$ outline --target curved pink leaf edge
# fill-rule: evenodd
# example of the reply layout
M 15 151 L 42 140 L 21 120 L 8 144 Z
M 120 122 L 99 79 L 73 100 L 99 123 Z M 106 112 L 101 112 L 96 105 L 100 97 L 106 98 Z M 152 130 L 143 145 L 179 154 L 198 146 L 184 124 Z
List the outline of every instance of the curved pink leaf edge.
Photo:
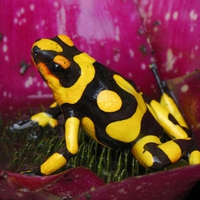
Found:
M 171 170 L 152 174 L 147 175 L 138 177 L 132 177 L 120 182 L 111 183 L 104 186 L 98 188 L 93 191 L 89 191 L 75 199 L 81 200 L 89 198 L 90 199 L 96 199 L 100 200 L 107 199 L 125 200 L 126 199 L 143 200 L 147 200 L 151 199 L 158 200 L 186 199 L 192 187 L 197 183 L 200 178 L 200 165 L 194 166 L 189 166 Z
M 1 199 L 5 199 L 14 195 L 18 195 L 13 199 L 18 199 L 30 197 L 29 199 L 37 197 L 39 199 L 47 199 L 51 197 L 74 198 L 79 200 L 86 199 L 98 199 L 96 200 L 107 199 L 158 199 L 185 199 L 191 189 L 200 179 L 200 165 L 196 165 L 194 166 L 189 166 L 171 170 L 137 177 L 131 177 L 122 181 L 106 184 L 96 175 L 89 170 L 82 167 L 74 168 L 58 174 L 49 176 L 30 176 L 24 175 L 2 170 L 0 173 L 0 186 L 1 188 L 0 193 Z
M 72 196 L 76 196 L 81 194 L 93 188 L 93 189 L 100 186 L 104 185 L 104 182 L 96 175 L 88 169 L 81 167 L 70 169 L 56 175 L 44 176 L 30 176 L 12 172 L 4 170 L 0 171 L 0 188 L 1 186 L 0 195 L 1 199 L 10 199 L 8 198 L 15 199 L 19 199 L 31 196 L 33 194 L 39 194 L 39 196 L 43 193 L 52 194 L 56 196 L 66 196 L 66 194 Z

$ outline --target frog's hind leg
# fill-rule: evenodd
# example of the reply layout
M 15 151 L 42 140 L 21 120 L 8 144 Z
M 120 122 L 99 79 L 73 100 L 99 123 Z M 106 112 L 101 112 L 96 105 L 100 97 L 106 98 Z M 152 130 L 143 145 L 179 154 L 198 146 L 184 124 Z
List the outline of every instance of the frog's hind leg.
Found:
M 148 109 L 145 115 L 149 115 L 148 111 L 150 112 L 152 116 L 145 119 L 145 116 L 143 117 L 144 121 L 143 127 L 146 127 L 145 135 L 141 138 L 133 145 L 132 149 L 132 153 L 138 160 L 142 165 L 148 168 L 160 169 L 169 164 L 177 161 L 181 158 L 183 154 L 187 153 L 190 166 L 191 165 L 196 164 L 200 164 L 200 152 L 195 142 L 191 137 L 189 129 L 175 103 L 171 97 L 166 94 L 165 89 L 158 75 L 156 65 L 152 64 L 150 67 L 154 74 L 161 92 L 162 93 L 161 104 L 159 102 L 150 99 L 143 94 L 142 95 L 145 100 Z M 160 125 L 171 139 L 165 143 L 161 143 L 159 137 L 161 133 L 159 126 Z M 148 119 L 151 122 L 147 122 Z
M 186 153 L 189 158 L 189 164 L 191 165 L 196 164 L 200 164 L 200 153 L 195 142 L 190 136 L 189 130 L 186 126 L 181 126 L 177 120 L 173 116 L 169 111 L 158 102 L 154 100 L 151 100 L 144 95 L 142 96 L 145 100 L 149 111 L 153 117 L 148 116 L 148 119 L 145 119 L 145 115 L 144 117 L 147 135 L 138 140 L 135 144 L 132 149 L 132 154 L 138 159 L 140 163 L 146 167 L 148 167 L 156 169 L 160 169 L 169 164 L 173 163 L 177 161 Z M 161 131 L 158 127 L 160 125 L 171 139 L 165 143 L 161 143 L 159 136 Z M 153 131 L 149 132 L 152 127 Z M 155 119 L 153 125 L 153 118 Z
M 199 164 L 200 164 L 200 152 L 198 147 L 195 141 L 190 137 L 191 135 L 190 131 L 186 125 L 182 124 L 180 124 L 168 110 L 156 101 L 154 100 L 153 99 L 150 103 L 151 108 L 152 108 L 155 115 L 155 117 L 158 122 L 164 129 L 167 134 L 173 141 L 177 141 L 181 140 L 184 141 L 185 139 L 185 142 L 179 142 L 179 145 L 181 149 L 185 149 L 185 150 L 188 154 L 188 160 L 190 165 Z
M 148 135 L 141 138 L 141 139 L 136 142 L 132 148 L 132 153 L 141 164 L 145 167 L 155 169 L 161 169 L 167 165 L 177 162 L 182 156 L 184 153 L 188 151 L 193 144 L 193 139 L 189 138 L 185 139 L 177 139 L 168 141 L 162 144 L 160 140 L 157 136 L 153 135 Z M 196 159 L 199 155 L 194 155 L 195 159 L 193 159 L 193 163 L 195 161 L 199 162 L 200 161 Z M 196 153 L 193 154 L 197 154 L 197 151 Z

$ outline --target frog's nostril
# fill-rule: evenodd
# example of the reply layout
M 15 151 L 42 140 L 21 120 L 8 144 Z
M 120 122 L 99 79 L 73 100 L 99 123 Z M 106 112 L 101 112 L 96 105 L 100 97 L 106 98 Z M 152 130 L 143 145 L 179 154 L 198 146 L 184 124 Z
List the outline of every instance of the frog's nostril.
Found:
M 38 54 L 36 50 L 35 46 L 34 46 L 31 51 L 31 54 L 34 59 L 36 59 L 34 58 L 38 56 Z
M 41 50 L 36 46 L 35 45 L 32 49 L 31 54 L 33 59 L 35 63 L 38 63 L 42 58 L 41 54 Z
M 39 50 L 41 50 L 37 47 L 39 46 L 34 46 L 32 49 L 32 53 L 35 53 L 33 54 L 37 53 L 37 55 Z

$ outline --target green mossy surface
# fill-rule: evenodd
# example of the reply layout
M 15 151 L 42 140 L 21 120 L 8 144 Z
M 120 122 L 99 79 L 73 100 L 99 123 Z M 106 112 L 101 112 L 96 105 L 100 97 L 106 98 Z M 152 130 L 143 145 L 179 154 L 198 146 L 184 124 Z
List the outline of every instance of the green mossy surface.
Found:
M 9 170 L 15 172 L 21 172 L 29 170 L 33 170 L 40 166 L 50 155 L 60 149 L 65 148 L 64 133 L 63 125 L 59 125 L 55 130 L 49 127 L 41 128 L 40 127 L 30 128 L 22 132 L 11 132 L 8 127 L 4 128 L 0 136 L 0 148 L 1 152 L 0 161 L 0 169 Z M 102 179 L 106 182 L 120 181 L 128 177 L 132 176 L 136 176 L 154 172 L 154 171 L 146 169 L 140 165 L 136 159 L 132 155 L 129 151 L 124 151 L 122 152 L 110 149 L 102 146 L 89 137 L 87 135 L 82 129 L 80 129 L 79 136 L 79 150 L 76 156 L 70 159 L 68 163 L 63 168 L 59 170 L 59 172 L 67 169 L 76 167 L 83 166 L 89 169 L 98 175 Z M 182 160 L 175 165 L 168 166 L 169 168 L 173 168 L 182 166 L 187 165 L 187 161 Z M 2 123 L 0 122 L 0 123 L 2 127 Z

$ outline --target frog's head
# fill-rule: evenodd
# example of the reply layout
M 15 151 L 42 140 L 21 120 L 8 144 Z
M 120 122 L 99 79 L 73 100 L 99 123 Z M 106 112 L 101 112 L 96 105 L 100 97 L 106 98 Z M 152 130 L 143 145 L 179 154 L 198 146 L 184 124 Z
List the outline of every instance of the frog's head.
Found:
M 80 75 L 80 69 L 79 65 L 75 62 L 74 61 L 74 56 L 81 53 L 74 45 L 72 41 L 68 36 L 63 35 L 59 35 L 51 39 L 40 39 L 35 42 L 32 47 L 32 58 L 34 63 L 41 75 L 47 83 L 48 84 L 50 88 L 57 88 L 60 84 L 61 86 L 62 87 L 68 87 L 74 84 Z
M 64 35 L 59 35 L 51 39 L 42 39 L 38 40 L 33 44 L 32 49 L 32 58 L 35 65 L 41 75 L 51 89 L 53 93 L 55 99 L 60 106 L 64 103 L 74 103 L 79 100 L 87 85 L 91 82 L 95 75 L 95 70 L 93 64 L 95 60 L 87 54 L 80 51 L 76 48 L 70 38 Z

